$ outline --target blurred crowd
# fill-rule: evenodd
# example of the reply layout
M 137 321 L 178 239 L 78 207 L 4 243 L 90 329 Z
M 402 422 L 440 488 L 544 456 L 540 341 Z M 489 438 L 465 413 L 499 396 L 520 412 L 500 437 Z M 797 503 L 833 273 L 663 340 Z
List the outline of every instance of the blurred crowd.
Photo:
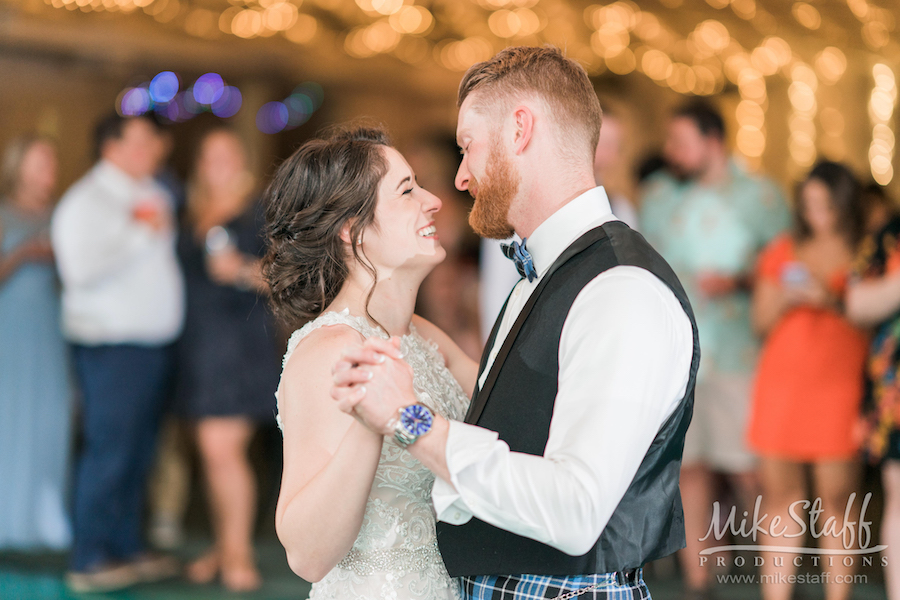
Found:
M 251 175 L 245 142 L 229 128 L 212 128 L 199 141 L 185 184 L 168 163 L 173 137 L 151 118 L 110 116 L 96 127 L 96 165 L 57 199 L 57 146 L 41 136 L 18 139 L 5 149 L 0 179 L 0 548 L 69 550 L 68 586 L 75 591 L 109 590 L 177 575 L 202 584 L 218 578 L 228 590 L 253 590 L 262 584 L 253 549 L 260 477 L 247 453 L 256 432 L 272 424 L 284 335 L 270 315 L 259 264 L 264 251 L 260 183 Z M 825 161 L 816 164 L 790 194 L 732 158 L 722 117 L 710 104 L 695 102 L 675 110 L 666 127 L 664 148 L 634 167 L 636 195 L 607 187 L 614 214 L 642 234 L 672 265 L 690 297 L 699 327 L 702 353 L 693 417 L 685 445 L 681 485 L 688 545 L 679 558 L 687 598 L 711 597 L 714 568 L 697 559 L 702 551 L 727 542 L 708 535 L 724 478 L 732 504 L 750 512 L 758 500 L 764 513 L 788 523 L 791 503 L 819 498 L 822 520 L 847 518 L 853 493 L 861 497 L 863 465 L 880 465 L 883 494 L 880 543 L 885 544 L 887 597 L 900 600 L 900 266 L 900 215 L 882 187 L 864 182 L 846 165 Z M 417 311 L 447 331 L 475 359 L 518 274 L 491 240 L 478 241 L 466 225 L 467 201 L 453 189 L 453 147 L 424 143 L 406 152 L 422 184 L 446 201 L 436 223 L 449 257 L 423 285 Z M 213 543 L 184 568 L 165 552 L 181 544 L 194 460 L 202 472 Z M 594 165 L 598 185 L 620 166 L 625 126 L 617 114 L 606 113 Z M 792 585 L 773 577 L 760 591 L 766 600 L 790 599 Z M 760 545 L 798 548 L 808 540 L 769 533 L 755 540 Z M 791 573 L 793 561 L 762 561 L 762 574 Z M 849 598 L 853 587 L 828 583 L 827 599 Z M 824 550 L 848 550 L 839 536 L 814 539 Z M 859 566 L 836 562 L 830 569 L 837 575 L 851 575 Z

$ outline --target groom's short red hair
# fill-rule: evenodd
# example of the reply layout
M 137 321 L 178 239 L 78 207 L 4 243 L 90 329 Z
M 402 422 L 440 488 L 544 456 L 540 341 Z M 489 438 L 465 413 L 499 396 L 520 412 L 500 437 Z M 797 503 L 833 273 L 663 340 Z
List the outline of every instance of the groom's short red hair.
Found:
M 480 95 L 478 106 L 485 109 L 508 108 L 511 103 L 525 96 L 536 95 L 542 99 L 552 112 L 564 138 L 570 140 L 583 140 L 586 156 L 592 161 L 598 143 L 602 114 L 598 99 L 588 76 L 579 63 L 565 57 L 560 49 L 552 46 L 536 47 L 519 46 L 504 49 L 488 60 L 474 65 L 468 69 L 461 82 L 458 97 L 458 106 L 462 106 L 465 99 L 475 91 Z

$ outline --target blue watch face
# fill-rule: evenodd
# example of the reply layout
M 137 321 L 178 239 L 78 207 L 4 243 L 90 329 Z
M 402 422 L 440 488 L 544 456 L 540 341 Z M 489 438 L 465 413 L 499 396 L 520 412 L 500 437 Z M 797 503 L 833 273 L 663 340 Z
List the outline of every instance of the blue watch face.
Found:
M 433 422 L 433 416 L 429 409 L 421 405 L 412 405 L 403 410 L 401 416 L 401 423 L 405 430 L 411 434 L 417 436 L 422 435 L 430 430 Z

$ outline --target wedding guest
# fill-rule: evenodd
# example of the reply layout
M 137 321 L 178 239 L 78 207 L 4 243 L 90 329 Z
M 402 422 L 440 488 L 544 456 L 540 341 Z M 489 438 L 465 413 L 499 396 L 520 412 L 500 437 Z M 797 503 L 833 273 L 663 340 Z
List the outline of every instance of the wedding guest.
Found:
M 750 322 L 750 276 L 758 251 L 789 224 L 790 216 L 781 193 L 771 181 L 745 172 L 731 160 L 726 143 L 724 122 L 720 114 L 706 102 L 696 101 L 679 109 L 669 122 L 664 152 L 668 168 L 657 170 L 645 180 L 639 228 L 649 242 L 671 264 L 692 302 L 699 327 L 703 359 L 697 382 L 693 419 L 686 437 L 680 486 L 685 502 L 686 548 L 680 554 L 688 596 L 702 597 L 710 590 L 710 570 L 697 560 L 698 553 L 716 541 L 709 538 L 701 542 L 710 524 L 716 471 L 727 475 L 739 501 L 750 504 L 755 496 L 754 458 L 743 442 L 758 344 Z
M 264 251 L 262 214 L 257 203 L 244 145 L 232 131 L 221 129 L 210 132 L 202 139 L 187 199 L 187 212 L 178 247 L 187 285 L 187 312 L 184 332 L 178 344 L 177 410 L 196 423 L 196 438 L 207 485 L 215 546 L 188 567 L 188 577 L 195 582 L 206 583 L 220 573 L 223 585 L 234 592 L 257 589 L 262 584 L 255 560 L 252 539 L 257 503 L 257 489 L 247 450 L 259 424 L 271 422 L 275 411 L 274 391 L 278 383 L 280 367 L 274 338 L 275 326 L 266 309 L 259 260 Z
M 72 346 L 75 370 L 81 390 L 83 447 L 78 458 L 74 495 L 74 545 L 66 581 L 71 590 L 78 592 L 110 590 L 174 575 L 178 565 L 170 558 L 146 553 L 141 533 L 147 476 L 155 451 L 160 414 L 170 388 L 173 360 L 173 343 L 181 329 L 184 311 L 183 283 L 175 251 L 175 233 L 171 199 L 153 177 L 163 152 L 156 122 L 148 117 L 125 118 L 114 114 L 100 123 L 95 134 L 99 162 L 66 192 L 52 216 L 51 238 L 63 287 L 63 333 Z
M 898 208 L 894 201 L 886 192 L 884 187 L 874 182 L 872 182 L 865 186 L 862 192 L 862 203 L 864 208 L 865 218 L 865 233 L 870 235 L 878 233 L 881 230 L 894 218 L 898 215 Z
M 808 498 L 822 498 L 822 522 L 830 518 L 841 520 L 851 494 L 857 487 L 859 475 L 855 434 L 864 387 L 864 375 L 868 341 L 864 332 L 851 324 L 843 314 L 843 298 L 854 253 L 865 226 L 860 184 L 845 165 L 824 161 L 814 167 L 801 186 L 795 205 L 793 231 L 775 238 L 760 255 L 753 297 L 753 321 L 764 340 L 755 382 L 747 442 L 760 458 L 759 468 L 763 510 L 772 517 L 777 515 L 786 523 L 791 523 L 790 505 Z M 761 573 L 772 577 L 762 587 L 764 600 L 789 600 L 793 588 L 778 575 L 791 576 L 794 570 L 792 555 L 784 555 L 784 567 L 777 566 L 773 556 L 766 556 Z M 835 580 L 854 571 L 837 559 L 829 568 L 835 575 L 826 586 L 829 600 L 848 598 L 853 586 Z M 763 535 L 760 544 L 799 547 L 804 538 Z M 845 550 L 843 538 L 825 535 L 818 540 L 823 549 Z M 812 494 L 805 493 L 806 468 L 811 472 Z
M 849 284 L 846 299 L 847 316 L 859 325 L 873 328 L 874 334 L 869 349 L 867 371 L 871 385 L 862 433 L 864 455 L 874 464 L 880 463 L 884 500 L 879 543 L 887 545 L 884 554 L 887 562 L 884 572 L 888 600 L 900 600 L 900 379 L 896 376 L 900 368 L 900 217 L 895 214 L 881 230 L 865 239 L 861 245 Z
M 30 136 L 16 140 L 8 146 L 0 166 L 0 548 L 17 549 L 47 548 L 57 550 L 67 548 L 71 542 L 71 529 L 66 505 L 71 435 L 72 394 L 67 349 L 59 328 L 59 292 L 48 231 L 58 172 L 57 152 L 53 143 L 44 138 Z
M 607 109 L 604 114 L 594 161 L 594 176 L 598 185 L 605 185 L 614 215 L 635 230 L 638 225 L 638 216 L 633 202 L 619 190 L 614 190 L 610 183 L 614 171 L 619 168 L 622 160 L 623 148 L 624 126 L 617 114 Z
M 149 480 L 148 507 L 148 541 L 154 548 L 162 550 L 174 550 L 185 542 L 184 519 L 189 507 L 191 480 L 190 432 L 184 420 L 172 413 L 171 400 L 165 409 L 166 413 L 161 424 L 156 456 Z M 170 159 L 175 148 L 175 140 L 171 128 L 162 128 L 161 133 L 162 155 L 154 178 L 168 193 L 173 200 L 175 214 L 183 214 L 185 205 L 185 186 Z

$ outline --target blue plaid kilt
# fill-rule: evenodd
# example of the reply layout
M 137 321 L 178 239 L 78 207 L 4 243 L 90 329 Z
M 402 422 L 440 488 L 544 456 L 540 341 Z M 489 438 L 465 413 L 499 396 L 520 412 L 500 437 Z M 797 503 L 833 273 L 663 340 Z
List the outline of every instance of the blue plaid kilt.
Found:
M 598 588 L 586 590 L 573 598 L 580 600 L 650 600 L 651 596 L 642 576 L 642 569 L 633 569 L 628 571 L 589 575 L 569 576 L 522 575 L 510 576 L 481 576 L 460 578 L 461 591 L 465 600 L 551 600 L 563 595 L 595 585 Z

